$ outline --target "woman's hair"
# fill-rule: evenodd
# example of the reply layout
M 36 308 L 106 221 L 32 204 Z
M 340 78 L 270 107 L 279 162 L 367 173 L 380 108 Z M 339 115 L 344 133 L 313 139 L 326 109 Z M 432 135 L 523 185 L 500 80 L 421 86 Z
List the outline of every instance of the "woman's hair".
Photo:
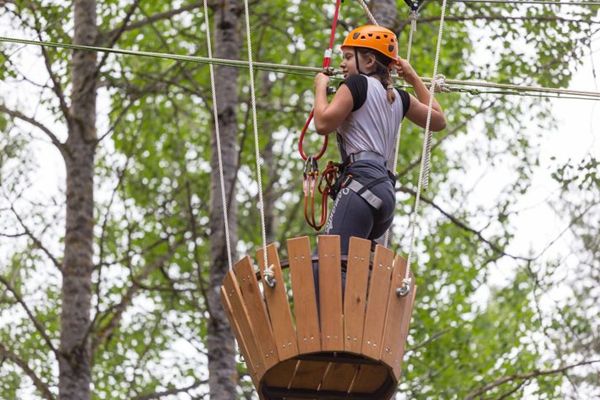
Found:
M 364 56 L 369 55 L 373 55 L 376 61 L 375 64 L 375 71 L 371 74 L 380 77 L 381 82 L 387 91 L 387 98 L 389 103 L 392 104 L 395 100 L 396 96 L 395 96 L 392 78 L 390 72 L 389 65 L 393 60 L 386 56 L 380 53 L 367 48 L 357 47 L 358 52 Z

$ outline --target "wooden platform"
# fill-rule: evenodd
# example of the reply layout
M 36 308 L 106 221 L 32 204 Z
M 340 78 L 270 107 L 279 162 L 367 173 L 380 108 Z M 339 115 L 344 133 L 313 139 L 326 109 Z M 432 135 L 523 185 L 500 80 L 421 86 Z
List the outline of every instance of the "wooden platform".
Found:
M 414 284 L 406 297 L 397 296 L 396 291 L 405 275 L 406 265 L 403 259 L 384 247 L 378 245 L 372 255 L 370 241 L 351 237 L 348 256 L 341 256 L 339 236 L 318 236 L 318 257 L 314 256 L 307 236 L 287 240 L 288 261 L 281 264 L 275 245 L 270 245 L 256 254 L 261 273 L 256 271 L 249 256 L 240 260 L 226 276 L 221 289 L 222 299 L 249 371 L 261 399 L 275 400 L 314 399 L 390 399 L 395 393 L 401 373 L 402 358 L 416 292 Z M 266 249 L 268 267 L 274 272 L 275 286 L 270 288 L 264 281 L 264 253 Z

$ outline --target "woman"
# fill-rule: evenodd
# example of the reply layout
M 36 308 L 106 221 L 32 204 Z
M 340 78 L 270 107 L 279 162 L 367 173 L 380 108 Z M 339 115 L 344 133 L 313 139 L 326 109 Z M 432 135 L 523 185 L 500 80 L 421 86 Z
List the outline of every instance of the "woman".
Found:
M 326 234 L 341 235 L 342 254 L 347 254 L 350 235 L 373 240 L 383 235 L 392 223 L 395 204 L 394 185 L 395 179 L 392 172 L 396 140 L 400 123 L 404 116 L 421 127 L 425 127 L 428 112 L 429 92 L 420 78 L 408 62 L 398 57 L 397 37 L 393 32 L 380 26 L 366 25 L 355 29 L 346 37 L 342 45 L 343 60 L 341 66 L 345 81 L 338 89 L 330 104 L 327 99 L 328 76 L 320 72 L 315 79 L 315 93 L 314 120 L 317 132 L 324 135 L 336 131 L 343 163 L 334 204 L 326 228 Z M 431 131 L 439 131 L 445 128 L 445 117 L 439 104 L 434 99 L 430 127 Z M 396 70 L 399 76 L 414 88 L 415 97 L 402 90 L 393 89 L 390 72 Z

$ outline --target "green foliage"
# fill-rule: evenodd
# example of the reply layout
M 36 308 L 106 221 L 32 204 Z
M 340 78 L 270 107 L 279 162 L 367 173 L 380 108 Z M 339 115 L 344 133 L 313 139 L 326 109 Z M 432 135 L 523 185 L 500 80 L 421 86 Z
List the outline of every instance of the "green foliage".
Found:
M 206 379 L 206 349 L 209 242 L 211 235 L 209 216 L 210 184 L 213 127 L 209 72 L 207 65 L 137 57 L 109 55 L 101 70 L 101 96 L 109 105 L 99 113 L 114 128 L 100 146 L 96 164 L 98 195 L 96 203 L 97 227 L 93 341 L 95 347 L 93 373 L 94 399 L 128 399 Z M 421 258 L 415 267 L 419 286 L 401 392 L 414 399 L 462 399 L 498 378 L 551 367 L 536 335 L 545 327 L 532 302 L 537 287 L 522 263 L 514 262 L 501 283 L 488 280 L 512 241 L 513 205 L 528 189 L 542 139 L 525 130 L 532 119 L 549 128 L 553 125 L 546 101 L 489 94 L 453 93 L 438 96 L 448 118 L 448 129 L 434 136 L 432 185 L 427 197 L 444 206 L 454 219 L 430 209 L 422 213 L 426 232 L 417 240 Z M 452 3 L 445 31 L 439 70 L 447 77 L 566 87 L 589 42 L 592 17 L 597 16 L 597 7 L 571 7 L 569 12 L 552 7 Z M 301 177 L 304 164 L 296 154 L 297 136 L 312 106 L 312 74 L 256 71 L 260 149 L 267 162 L 261 172 L 275 220 L 273 238 L 279 241 L 308 232 L 302 218 Z M 331 2 L 271 0 L 251 4 L 254 60 L 284 64 L 319 66 L 329 34 Z M 239 248 L 250 254 L 261 243 L 247 69 L 241 69 L 239 82 L 238 137 L 240 166 L 237 181 Z M 120 48 L 206 56 L 203 13 L 198 8 L 122 32 L 115 45 Z M 11 250 L 10 262 L 0 270 L 29 301 L 37 300 L 36 316 L 55 340 L 59 335 L 60 285 L 35 279 L 36 268 L 47 270 L 38 250 L 23 252 Z M 31 363 L 43 380 L 56 389 L 56 363 L 36 330 L 5 290 L 0 297 L 0 311 L 19 314 L 18 323 L 0 328 L 0 341 Z M 469 192 L 455 176 L 471 172 L 464 156 L 449 152 L 452 143 L 476 137 L 465 150 L 482 164 L 509 167 L 512 180 L 487 209 L 464 209 L 462 205 Z M 41 26 L 43 39 L 69 43 L 72 32 L 71 6 L 19 1 L 7 6 L 16 28 L 33 37 Z M 433 1 L 422 9 L 413 47 L 412 63 L 421 76 L 431 75 L 441 6 Z M 561 375 L 510 380 L 486 392 L 481 398 L 522 398 L 526 388 L 540 399 L 560 397 Z M 399 158 L 400 186 L 410 189 L 416 187 L 422 130 L 406 123 L 403 131 Z M 598 161 L 592 158 L 579 164 L 559 167 L 554 176 L 566 189 L 593 190 L 598 186 Z M 120 0 L 98 2 L 99 44 L 108 44 L 132 6 Z M 550 329 L 557 337 L 567 327 L 574 337 L 587 336 L 597 328 L 586 315 L 575 311 L 579 298 L 563 310 L 564 324 L 554 321 Z M 32 386 L 21 370 L 8 361 L 0 366 L 0 391 L 13 399 L 21 388 Z M 138 22 L 194 2 L 141 2 L 131 19 Z M 68 90 L 70 51 L 48 48 L 48 56 L 60 85 Z M 352 2 L 344 2 L 337 43 L 351 28 L 366 22 L 362 10 Z M 0 137 L 0 173 L 7 158 L 23 157 L 24 142 Z M 399 0 L 399 40 L 405 44 L 409 28 L 407 7 Z M 404 196 L 398 206 L 398 222 L 405 227 L 414 198 Z M 2 53 L 0 78 L 22 76 Z M 40 96 L 42 105 L 59 118 L 55 99 L 46 91 Z M 316 151 L 322 138 L 312 134 L 305 143 L 309 152 Z M 250 394 L 253 390 L 246 375 L 240 383 L 240 391 Z M 324 160 L 338 158 L 335 146 L 330 145 Z M 200 398 L 207 390 L 202 385 L 188 393 Z M 394 247 L 406 248 L 406 238 L 394 238 Z M 588 248 L 598 242 L 587 228 Z M 7 131 L 8 121 L 0 115 L 0 131 Z M 583 350 L 564 347 L 573 354 Z M 61 245 L 59 237 L 49 247 Z M 480 232 L 471 227 L 486 225 Z

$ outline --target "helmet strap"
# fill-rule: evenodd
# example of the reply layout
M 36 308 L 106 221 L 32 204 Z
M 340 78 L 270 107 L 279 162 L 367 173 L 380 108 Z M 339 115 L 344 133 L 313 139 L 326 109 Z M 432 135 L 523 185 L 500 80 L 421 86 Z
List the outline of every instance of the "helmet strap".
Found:
M 359 74 L 363 74 L 360 70 L 358 54 L 357 47 L 354 47 L 355 58 L 355 62 L 357 70 Z

